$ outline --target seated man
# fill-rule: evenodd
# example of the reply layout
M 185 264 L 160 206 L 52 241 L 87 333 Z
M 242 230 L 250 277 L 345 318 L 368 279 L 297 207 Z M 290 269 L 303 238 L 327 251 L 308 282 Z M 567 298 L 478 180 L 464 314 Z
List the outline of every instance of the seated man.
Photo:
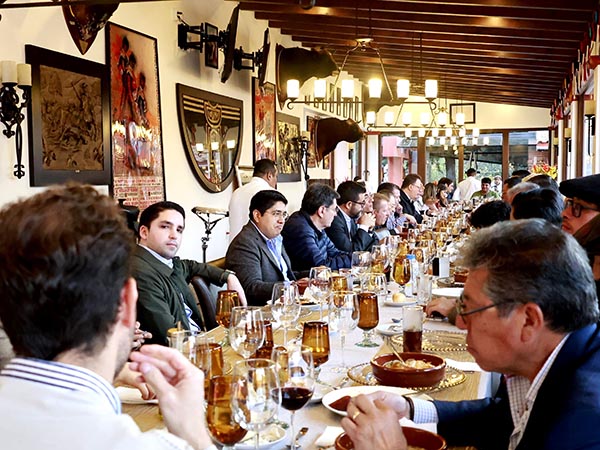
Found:
M 420 224 L 423 220 L 422 216 L 415 205 L 418 198 L 422 196 L 424 188 L 423 182 L 418 174 L 408 174 L 404 179 L 401 187 L 400 196 L 400 203 L 405 214 L 413 217 L 415 221 L 409 219 L 411 223 L 415 222 Z
M 271 299 L 272 289 L 275 282 L 295 280 L 295 276 L 291 269 L 291 262 L 283 246 L 281 234 L 287 215 L 286 206 L 288 202 L 284 195 L 274 190 L 265 190 L 259 192 L 252 197 L 250 204 L 250 220 L 242 229 L 229 246 L 226 256 L 226 267 L 236 272 L 243 287 L 249 304 L 261 306 Z
M 376 238 L 368 230 L 374 226 L 375 222 L 374 217 L 372 213 L 365 213 L 363 210 L 367 200 L 366 188 L 353 181 L 347 181 L 340 183 L 337 189 L 339 196 L 337 213 L 330 227 L 325 230 L 329 238 L 338 249 L 346 252 L 361 251 L 370 251 L 373 245 L 378 243 Z
M 481 180 L 481 189 L 472 194 L 472 198 L 487 199 L 500 199 L 500 194 L 495 191 L 491 189 L 491 179 L 488 177 L 483 177 Z
M 462 298 L 457 304 L 457 326 L 467 330 L 468 349 L 483 370 L 503 373 L 505 378 L 494 398 L 456 402 L 411 400 L 395 394 L 381 392 L 353 398 L 347 408 L 348 417 L 342 420 L 342 425 L 354 442 L 354 449 L 403 449 L 398 419 L 406 415 L 418 422 L 438 422 L 437 432 L 452 446 L 472 446 L 482 449 L 594 449 L 600 447 L 600 435 L 596 428 L 600 420 L 600 386 L 595 382 L 600 369 L 600 317 L 593 278 L 585 253 L 572 237 L 542 219 L 529 219 L 503 222 L 474 233 L 462 249 L 462 263 L 469 271 Z M 396 442 L 374 447 L 376 437 L 385 434 Z
M 202 322 L 195 298 L 188 286 L 194 276 L 201 276 L 211 283 L 221 286 L 226 283 L 228 289 L 239 291 L 241 302 L 246 303 L 245 295 L 240 283 L 233 272 L 191 260 L 183 260 L 175 256 L 182 242 L 182 236 L 185 225 L 185 212 L 181 206 L 172 202 L 165 201 L 152 204 L 141 213 L 139 227 L 139 245 L 135 248 L 132 268 L 139 292 L 139 300 L 137 310 L 141 328 L 151 333 L 153 337 L 149 342 L 167 345 L 167 330 L 180 324 L 184 329 L 199 330 Z
M 512 201 L 510 219 L 514 220 L 534 218 L 541 218 L 559 227 L 562 225 L 562 217 L 564 206 L 564 202 L 561 195 L 557 190 L 549 188 L 539 188 L 522 192 L 516 195 Z
M 379 241 L 381 241 L 391 235 L 390 231 L 387 227 L 387 222 L 391 213 L 390 206 L 391 199 L 394 196 L 389 197 L 385 194 L 381 193 L 374 194 L 373 204 L 375 219 L 375 226 L 374 231 Z
M 16 355 L 0 373 L 0 445 L 3 450 L 55 449 L 70 450 L 89 449 L 167 450 L 214 449 L 205 425 L 203 407 L 203 374 L 175 350 L 158 346 L 144 346 L 140 352 L 133 352 L 131 365 L 153 389 L 159 399 L 162 416 L 169 432 L 157 430 L 142 433 L 130 417 L 122 414 L 119 396 L 111 384 L 129 357 L 136 320 L 137 285 L 129 272 L 133 244 L 130 231 L 114 199 L 100 194 L 91 186 L 69 185 L 53 188 L 4 208 L 0 213 L 3 231 L 0 240 L 3 262 L 0 266 L 0 316 Z
M 284 227 L 282 233 L 284 245 L 291 260 L 293 270 L 297 272 L 309 271 L 311 267 L 324 265 L 334 270 L 351 267 L 351 253 L 342 251 L 336 248 L 327 235 L 324 230 L 330 226 L 337 213 L 336 201 L 339 197 L 338 193 L 329 186 L 323 184 L 315 183 L 308 187 L 303 197 L 300 210 L 291 215 Z

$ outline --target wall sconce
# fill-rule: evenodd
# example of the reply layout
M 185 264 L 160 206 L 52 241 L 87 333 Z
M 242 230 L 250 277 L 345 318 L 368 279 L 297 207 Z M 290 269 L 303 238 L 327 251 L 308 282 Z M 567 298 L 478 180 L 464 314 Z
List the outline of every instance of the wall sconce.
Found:
M 8 138 L 15 136 L 17 162 L 13 175 L 20 179 L 25 175 L 24 167 L 22 163 L 22 145 L 23 141 L 21 123 L 25 117 L 22 111 L 29 104 L 31 97 L 31 66 L 28 64 L 18 64 L 14 61 L 2 61 L 0 64 L 0 75 L 2 82 L 0 89 L 0 121 L 5 127 L 3 134 Z M 16 89 L 17 85 L 21 90 L 21 99 Z

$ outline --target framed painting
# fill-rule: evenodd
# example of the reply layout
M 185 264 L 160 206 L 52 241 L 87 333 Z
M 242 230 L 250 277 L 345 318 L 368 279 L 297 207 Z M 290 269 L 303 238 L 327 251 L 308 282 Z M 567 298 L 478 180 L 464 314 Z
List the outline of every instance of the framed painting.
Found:
M 300 161 L 301 155 L 294 139 L 300 137 L 300 118 L 282 113 L 277 113 L 277 153 L 278 181 L 285 182 L 293 182 L 301 180 L 300 170 L 301 168 Z
M 31 101 L 28 107 L 28 125 L 30 176 L 30 186 L 45 186 L 70 180 L 97 185 L 108 185 L 110 181 L 111 158 L 110 151 L 110 121 L 109 86 L 104 65 L 26 44 L 26 62 L 32 65 L 32 82 Z
M 111 187 L 111 193 L 116 199 L 125 199 L 125 204 L 137 206 L 142 210 L 151 204 L 165 199 L 165 188 L 158 65 L 157 42 L 154 38 L 112 23 L 108 23 L 106 34 L 106 59 L 109 65 L 110 81 L 112 156 L 113 177 Z
M 215 39 L 215 41 L 209 41 L 205 42 L 204 46 L 205 54 L 205 66 L 213 68 L 218 69 L 218 44 Z M 207 22 L 205 24 L 206 35 L 211 36 L 218 36 L 219 31 L 217 27 Z
M 236 166 L 236 170 L 238 179 L 238 187 L 240 187 L 250 182 L 253 176 L 254 167 L 250 166 Z
M 254 146 L 253 159 L 254 164 L 258 160 L 266 158 L 275 161 L 276 155 L 276 114 L 275 91 L 275 85 L 266 81 L 263 86 L 260 86 L 258 78 L 252 77 L 254 97 L 253 106 L 253 129 L 254 127 L 253 142 Z
M 465 114 L 465 124 L 474 124 L 476 121 L 475 111 L 476 103 L 462 103 L 458 104 L 449 104 L 450 112 L 450 122 L 455 125 L 456 121 L 456 115 L 461 112 Z
M 317 168 L 315 145 L 315 126 L 318 120 L 319 120 L 319 116 L 306 115 L 306 126 L 308 133 L 309 131 L 310 139 L 308 146 L 308 152 L 307 156 L 308 160 L 308 168 Z

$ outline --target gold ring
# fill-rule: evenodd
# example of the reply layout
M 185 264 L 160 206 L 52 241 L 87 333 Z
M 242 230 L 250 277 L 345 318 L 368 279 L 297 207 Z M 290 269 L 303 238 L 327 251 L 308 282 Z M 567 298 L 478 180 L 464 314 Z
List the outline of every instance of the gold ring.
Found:
M 357 417 L 362 413 L 360 411 L 356 411 L 353 415 L 351 420 L 355 422 Z

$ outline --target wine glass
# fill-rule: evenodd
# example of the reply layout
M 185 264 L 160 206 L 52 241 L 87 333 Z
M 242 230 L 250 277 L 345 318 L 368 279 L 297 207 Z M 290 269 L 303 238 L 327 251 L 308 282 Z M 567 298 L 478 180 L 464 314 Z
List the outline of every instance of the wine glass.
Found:
M 277 347 L 273 350 L 272 359 L 275 363 L 278 372 L 281 391 L 281 406 L 290 411 L 291 445 L 292 450 L 297 449 L 296 444 L 294 423 L 295 411 L 302 408 L 309 400 L 314 392 L 315 376 L 313 357 L 311 348 L 305 345 L 293 345 L 287 348 L 283 347 Z
M 232 394 L 233 376 L 220 375 L 211 378 L 207 396 L 206 415 L 206 420 L 209 433 L 213 439 L 223 446 L 222 450 L 233 450 L 233 445 L 237 443 L 246 435 L 247 431 L 239 423 L 234 420 L 232 406 Z
M 230 334 L 229 332 L 231 346 L 238 354 L 244 358 L 248 358 L 256 352 L 263 343 L 265 334 L 264 329 L 264 322 L 261 309 L 258 307 L 238 306 L 233 308 L 231 315 Z
M 279 406 L 281 402 L 281 392 L 276 367 L 272 360 L 265 359 L 248 359 L 237 362 L 234 367 L 231 402 L 235 420 L 245 429 L 255 431 L 254 443 L 255 449 L 259 449 L 259 431 L 265 427 L 276 415 Z
M 386 245 L 382 244 L 383 245 L 373 245 L 371 252 L 371 273 L 384 273 L 388 266 L 388 262 L 389 254 L 388 249 Z
M 298 319 L 301 311 L 301 305 L 299 301 L 298 286 L 293 282 L 278 282 L 273 285 L 271 310 L 274 319 L 282 324 L 284 337 L 282 345 L 287 346 L 287 332 L 289 327 L 293 326 Z
M 331 292 L 331 269 L 325 266 L 318 266 L 310 269 L 309 280 L 309 286 L 312 296 L 316 299 L 320 306 L 320 320 L 323 320 L 323 305 L 326 303 Z
M 350 289 L 349 282 L 349 274 L 335 273 L 332 276 L 332 292 L 348 291 Z
M 221 343 L 224 347 L 229 344 L 229 334 L 230 318 L 233 307 L 240 306 L 240 301 L 238 291 L 228 290 L 223 290 L 218 292 L 216 303 L 216 322 L 225 328 L 225 337 Z
M 379 320 L 379 316 L 377 294 L 374 292 L 365 291 L 358 294 L 359 316 L 358 327 L 363 330 L 363 340 L 355 345 L 362 347 L 376 347 L 379 345 L 372 340 L 373 330 L 378 324 Z
M 396 283 L 397 283 L 401 286 L 405 286 L 409 282 L 411 278 L 411 266 L 410 261 L 407 257 L 407 255 L 398 254 L 395 261 L 393 269 L 392 277 Z
M 322 321 L 308 321 L 303 324 L 302 344 L 312 348 L 313 359 L 316 370 L 318 371 L 321 365 L 329 359 L 330 348 L 329 335 L 329 328 L 327 323 Z
M 352 262 L 351 264 L 353 277 L 360 283 L 364 275 L 369 271 L 371 263 L 371 256 L 370 252 L 364 251 L 357 251 L 352 253 Z
M 332 293 L 329 311 L 329 324 L 332 331 L 339 331 L 340 335 L 341 349 L 341 365 L 332 367 L 333 372 L 346 372 L 348 368 L 345 362 L 344 354 L 345 340 L 347 334 L 356 328 L 359 315 L 359 309 L 357 297 L 355 293 L 351 291 L 341 291 Z
M 363 278 L 363 282 L 361 286 L 361 291 L 370 291 L 375 292 L 379 300 L 381 300 L 380 303 L 386 298 L 387 294 L 387 284 L 386 277 L 384 273 L 373 273 L 368 274 Z

